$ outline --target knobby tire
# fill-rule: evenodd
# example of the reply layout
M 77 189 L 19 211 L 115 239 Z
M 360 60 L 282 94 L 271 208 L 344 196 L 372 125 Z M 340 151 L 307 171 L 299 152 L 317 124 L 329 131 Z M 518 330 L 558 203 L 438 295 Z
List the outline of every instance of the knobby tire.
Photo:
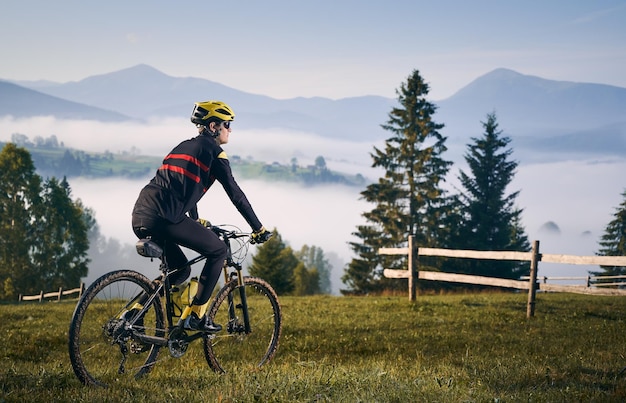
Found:
M 69 352 L 71 364 L 78 379 L 85 385 L 105 386 L 128 379 L 138 378 L 150 372 L 156 361 L 160 347 L 156 345 L 141 345 L 133 336 L 133 332 L 121 316 L 135 297 L 143 293 L 154 294 L 155 288 L 151 281 L 140 273 L 130 270 L 120 270 L 105 274 L 98 279 L 84 292 L 74 311 L 69 330 Z M 152 336 L 165 337 L 164 314 L 158 295 L 145 314 L 134 327 Z

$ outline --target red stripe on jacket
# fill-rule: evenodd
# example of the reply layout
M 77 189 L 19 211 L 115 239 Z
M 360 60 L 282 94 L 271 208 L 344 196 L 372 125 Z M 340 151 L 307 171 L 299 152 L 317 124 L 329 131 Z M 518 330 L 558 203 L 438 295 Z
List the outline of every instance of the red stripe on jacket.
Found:
M 183 175 L 191 179 L 197 183 L 200 183 L 200 177 L 185 169 L 177 166 L 166 164 L 164 164 L 158 169 L 163 170 L 167 170 L 182 174 Z
M 196 165 L 201 169 L 206 172 L 209 170 L 209 167 L 204 164 L 199 160 L 196 158 L 186 154 L 170 154 L 166 156 L 164 160 L 171 159 L 180 159 L 188 161 Z

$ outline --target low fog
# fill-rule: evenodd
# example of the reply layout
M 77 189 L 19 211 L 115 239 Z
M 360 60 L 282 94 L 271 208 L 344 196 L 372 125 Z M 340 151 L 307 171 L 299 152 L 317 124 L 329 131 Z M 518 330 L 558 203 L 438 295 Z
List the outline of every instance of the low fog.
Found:
M 599 249 L 598 240 L 622 200 L 621 194 L 625 188 L 623 176 L 626 166 L 626 159 L 580 159 L 528 164 L 521 160 L 509 192 L 520 190 L 516 205 L 524 210 L 523 223 L 530 240 L 540 240 L 540 251 L 544 253 L 582 255 L 594 255 Z M 352 257 L 348 242 L 356 240 L 351 234 L 362 221 L 361 213 L 372 208 L 359 199 L 361 189 L 342 186 L 305 187 L 298 185 L 250 180 L 238 180 L 263 223 L 268 228 L 277 228 L 287 243 L 296 251 L 304 244 L 321 247 L 334 265 L 332 279 L 334 293 L 345 286 L 339 282 L 344 266 Z M 13 133 L 25 134 L 30 138 L 56 136 L 65 146 L 95 152 L 110 151 L 114 153 L 136 149 L 141 154 L 163 156 L 180 141 L 195 135 L 195 128 L 186 120 L 167 120 L 162 122 L 109 124 L 40 118 L 26 120 L 0 119 L 0 141 L 9 141 Z M 353 174 L 360 173 L 374 180 L 379 174 L 370 168 L 372 147 L 379 144 L 329 140 L 314 134 L 282 130 L 238 131 L 235 122 L 229 144 L 223 146 L 228 154 L 262 161 L 288 164 L 295 157 L 300 165 L 312 164 L 317 156 L 323 156 L 330 169 Z M 130 227 L 130 213 L 138 192 L 151 178 L 147 177 L 141 180 L 70 178 L 73 195 L 95 211 L 102 234 L 128 244 L 128 248 L 133 251 L 135 239 Z M 199 204 L 200 215 L 217 224 L 235 224 L 245 231 L 249 229 L 217 183 Z M 585 276 L 589 270 L 600 270 L 596 267 L 539 263 L 539 276 Z M 457 178 L 460 166 L 457 160 L 451 170 L 446 188 L 453 189 L 459 186 Z M 550 220 L 560 227 L 560 233 L 540 231 L 541 226 Z M 88 283 L 95 274 L 90 272 Z M 514 148 L 512 158 L 517 160 Z

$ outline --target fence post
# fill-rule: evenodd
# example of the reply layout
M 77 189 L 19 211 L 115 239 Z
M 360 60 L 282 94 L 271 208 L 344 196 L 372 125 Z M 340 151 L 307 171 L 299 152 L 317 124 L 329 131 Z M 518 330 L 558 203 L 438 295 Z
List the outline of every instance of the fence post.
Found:
M 412 302 L 416 300 L 416 293 L 417 271 L 417 266 L 416 261 L 418 254 L 417 247 L 414 247 L 414 236 L 409 234 L 408 241 L 408 264 L 409 276 L 408 280 L 409 292 L 409 300 Z
M 530 318 L 534 316 L 537 282 L 537 276 L 538 260 L 540 259 L 539 250 L 539 240 L 534 240 L 532 248 L 532 255 L 530 269 L 529 290 L 527 308 L 527 318 Z
M 60 287 L 59 288 L 58 294 L 57 301 L 60 301 L 61 300 L 62 292 L 62 288 L 63 290 L 62 286 Z
M 78 298 L 82 297 L 83 292 L 84 294 L 85 288 L 85 284 L 86 283 L 82 282 L 80 284 L 80 289 Z

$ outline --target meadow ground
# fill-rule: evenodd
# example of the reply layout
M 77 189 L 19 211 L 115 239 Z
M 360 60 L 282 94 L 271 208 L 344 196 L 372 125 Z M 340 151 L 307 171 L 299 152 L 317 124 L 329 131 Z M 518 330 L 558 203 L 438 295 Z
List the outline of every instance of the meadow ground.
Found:
M 260 370 L 243 369 L 219 376 L 209 369 L 197 341 L 181 359 L 172 358 L 164 349 L 154 371 L 145 379 L 113 385 L 107 389 L 82 386 L 73 374 L 68 354 L 68 327 L 76 301 L 10 304 L 0 305 L 0 402 L 67 402 L 98 401 L 166 402 L 176 401 L 267 402 L 545 402 L 620 402 L 626 400 L 626 298 L 538 293 L 535 318 L 526 319 L 526 293 L 496 293 L 419 296 L 414 304 L 405 297 L 281 297 L 284 317 L 283 333 L 277 358 Z

